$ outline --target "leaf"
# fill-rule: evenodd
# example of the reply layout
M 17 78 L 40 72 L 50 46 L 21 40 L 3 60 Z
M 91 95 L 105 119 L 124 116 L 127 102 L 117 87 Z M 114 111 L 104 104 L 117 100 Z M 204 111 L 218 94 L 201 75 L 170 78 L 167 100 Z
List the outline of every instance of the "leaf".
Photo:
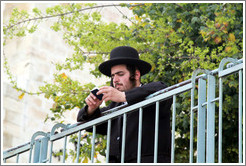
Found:
M 62 73 L 61 76 L 63 79 L 67 79 L 68 78 L 66 74 L 64 73 Z
M 176 21 L 180 23 L 182 22 L 182 19 L 180 19 L 178 20 Z
M 233 33 L 230 33 L 228 39 L 229 41 L 234 42 L 236 41 L 235 36 Z
M 24 97 L 25 93 L 23 93 L 19 96 L 18 97 L 20 100 Z
M 229 46 L 225 48 L 226 53 L 227 52 L 230 52 L 232 48 L 232 47 Z
M 85 157 L 83 161 L 81 162 L 84 163 L 88 163 L 88 157 Z
M 214 40 L 215 43 L 218 44 L 222 41 L 221 37 L 217 36 Z

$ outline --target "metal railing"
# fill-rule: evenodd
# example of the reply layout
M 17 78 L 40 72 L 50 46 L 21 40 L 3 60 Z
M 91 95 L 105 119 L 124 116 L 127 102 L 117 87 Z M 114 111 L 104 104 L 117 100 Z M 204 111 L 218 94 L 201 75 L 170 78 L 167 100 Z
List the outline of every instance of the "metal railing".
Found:
M 158 144 L 159 102 L 168 98 L 173 98 L 172 113 L 172 120 L 171 153 L 171 162 L 174 163 L 175 155 L 175 137 L 176 103 L 176 96 L 190 90 L 191 94 L 190 127 L 190 137 L 189 158 L 189 162 L 193 164 L 194 150 L 193 146 L 194 140 L 194 112 L 197 111 L 197 137 L 196 162 L 201 163 L 215 163 L 215 102 L 219 102 L 218 137 L 218 162 L 222 164 L 222 126 L 223 86 L 223 78 L 234 73 L 238 73 L 239 79 L 239 91 L 238 96 L 239 100 L 238 107 L 238 155 L 239 164 L 243 162 L 243 118 L 243 74 L 243 59 L 237 60 L 230 58 L 224 58 L 220 63 L 219 68 L 212 71 L 202 69 L 198 69 L 194 71 L 191 79 L 169 87 L 148 96 L 145 100 L 130 106 L 124 105 L 107 111 L 103 116 L 85 123 L 77 123 L 72 125 L 58 124 L 54 125 L 50 133 L 46 133 L 39 131 L 33 135 L 30 142 L 3 152 L 3 159 L 5 163 L 9 158 L 16 157 L 16 161 L 18 164 L 20 155 L 25 152 L 29 152 L 29 162 L 40 163 L 52 162 L 53 143 L 58 140 L 64 139 L 62 162 L 65 162 L 66 157 L 67 141 L 68 136 L 76 133 L 78 136 L 76 158 L 75 162 L 78 163 L 80 154 L 81 131 L 92 127 L 91 158 L 91 162 L 94 162 L 96 132 L 96 125 L 107 122 L 108 126 L 107 131 L 106 162 L 110 161 L 109 160 L 110 134 L 111 130 L 111 120 L 115 117 L 123 115 L 121 163 L 124 163 L 125 148 L 125 143 L 127 114 L 134 110 L 139 109 L 139 115 L 138 146 L 137 157 L 137 161 L 141 162 L 141 155 L 142 125 L 143 107 L 153 103 L 157 104 L 156 105 L 155 130 L 154 155 L 154 162 L 157 162 Z M 216 98 L 216 77 L 219 81 L 219 96 Z M 197 82 L 198 84 L 198 90 L 197 101 L 195 102 L 195 95 L 194 93 Z M 56 133 L 57 128 L 62 128 L 62 132 Z

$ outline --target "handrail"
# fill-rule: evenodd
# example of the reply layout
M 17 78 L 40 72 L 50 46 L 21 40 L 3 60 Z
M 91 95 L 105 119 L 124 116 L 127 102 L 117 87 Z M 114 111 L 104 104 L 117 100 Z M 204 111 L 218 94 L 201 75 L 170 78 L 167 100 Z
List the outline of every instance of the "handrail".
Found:
M 106 122 L 121 115 L 125 115 L 130 112 L 137 109 L 141 108 L 141 109 L 155 102 L 159 102 L 173 97 L 176 99 L 176 95 L 194 89 L 195 83 L 197 81 L 201 78 L 207 79 L 207 76 L 210 75 L 209 77 L 218 74 L 220 79 L 223 77 L 243 69 L 243 59 L 236 60 L 231 58 L 226 58 L 221 61 L 220 67 L 214 70 L 208 71 L 203 69 L 199 69 L 193 72 L 193 75 L 191 79 L 184 81 L 161 90 L 154 93 L 146 97 L 144 101 L 131 105 L 130 106 L 126 104 L 109 110 L 102 113 L 102 116 L 96 119 L 86 122 L 80 122 L 73 124 L 58 124 L 54 125 L 50 133 L 36 132 L 33 136 L 31 142 L 26 143 L 16 147 L 8 149 L 3 152 L 3 159 L 5 160 L 14 156 L 25 152 L 29 150 L 32 151 L 32 145 L 37 141 L 41 138 L 36 139 L 35 140 L 36 136 L 40 135 L 44 136 L 52 142 L 78 132 L 85 129 L 91 128 L 93 127 L 93 132 L 95 132 L 94 126 Z M 215 98 L 209 101 L 212 103 L 217 101 L 221 102 L 220 98 Z M 190 162 L 194 161 L 193 160 L 193 151 L 190 151 Z M 199 108 L 198 106 L 194 106 L 192 105 L 191 111 Z M 60 133 L 54 131 L 59 128 L 63 128 Z M 208 104 L 208 102 L 205 102 L 200 105 L 204 106 Z M 193 148 L 192 142 L 190 142 L 191 148 Z M 193 123 L 193 116 L 191 119 L 191 123 Z M 203 72 L 205 74 L 198 75 L 198 74 Z M 193 141 L 193 134 L 191 134 L 192 139 Z M 240 151 L 243 149 L 240 146 Z M 226 69 L 222 69 L 226 66 Z M 93 134 L 93 138 L 96 135 Z M 138 160 L 139 162 L 139 155 Z

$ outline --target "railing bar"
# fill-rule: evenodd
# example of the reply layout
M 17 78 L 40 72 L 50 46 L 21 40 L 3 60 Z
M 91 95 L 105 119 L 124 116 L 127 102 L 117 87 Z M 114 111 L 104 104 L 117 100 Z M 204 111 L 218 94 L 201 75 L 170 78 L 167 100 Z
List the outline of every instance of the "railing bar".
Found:
M 222 101 L 223 92 L 222 90 L 223 88 L 222 77 L 218 79 L 220 79 L 220 84 L 219 107 L 219 141 L 218 145 L 219 147 L 218 154 L 219 152 L 218 159 L 219 157 L 218 161 L 221 162 L 222 162 L 222 114 L 223 110 Z M 67 131 L 66 131 L 60 135 L 58 134 L 59 137 L 66 134 L 66 138 L 67 136 L 67 135 L 78 131 L 79 130 L 83 127 L 87 127 L 92 124 L 94 125 L 101 122 L 106 119 L 108 119 L 112 116 L 108 116 L 105 118 L 100 118 L 99 121 L 93 121 L 93 123 L 88 124 L 73 128 L 73 130 Z M 158 101 L 162 100 L 165 98 L 167 98 L 167 96 L 173 94 L 175 90 L 174 90 L 169 93 L 168 91 L 166 94 L 162 94 L 159 96 L 155 96 L 154 99 L 148 100 L 145 103 L 144 101 L 144 106 L 146 106 L 155 100 Z M 111 115 L 114 116 L 118 114 L 118 115 L 129 112 L 135 108 L 138 108 L 135 106 L 139 106 L 140 102 L 139 104 L 137 104 L 133 107 L 129 106 L 128 108 L 129 110 L 125 109 L 127 108 L 122 109 L 122 112 Z M 239 140 L 242 134 L 242 123 L 239 119 Z M 193 109 L 196 107 L 191 107 L 191 125 L 193 128 L 193 118 L 194 120 Z M 239 142 L 239 162 L 240 160 L 240 156 L 241 156 L 242 156 L 242 146 L 240 149 L 240 145 L 243 144 Z M 30 146 L 29 162 L 31 162 L 32 151 L 33 145 Z M 192 147 L 192 160 L 191 157 L 190 157 L 190 161 L 193 160 L 194 153 L 193 152 L 193 144 L 191 145 L 190 143 L 190 147 Z M 237 69 L 237 71 L 242 72 L 242 63 Z M 191 138 L 193 141 L 193 132 L 191 129 Z M 61 139 L 57 137 L 53 135 L 53 139 Z M 217 98 L 211 101 L 215 102 L 219 99 Z M 236 67 L 232 70 L 235 72 L 236 71 Z M 181 92 L 175 92 L 175 93 L 179 94 Z M 217 68 L 215 73 L 218 72 L 218 70 Z M 194 106 L 194 101 L 191 100 L 191 103 L 192 101 Z M 239 110 L 239 113 L 242 116 L 242 114 Z M 191 156 L 191 150 L 190 152 L 190 156 Z M 239 109 L 243 108 L 240 108 L 240 105 L 239 106 Z M 239 116 L 238 114 L 239 118 L 240 120 L 240 115 Z M 241 124 L 241 128 L 240 130 L 240 126 Z M 240 154 L 240 150 L 241 151 L 241 155 Z M 239 95 L 239 99 L 240 100 L 240 97 Z M 143 104 L 142 101 L 141 104 Z M 240 102 L 239 100 L 239 103 L 240 104 Z M 50 160 L 51 162 L 51 157 Z
M 208 79 L 207 98 L 208 105 L 207 106 L 207 134 L 206 132 L 207 136 L 206 152 L 206 163 L 214 163 L 215 141 L 215 107 L 215 103 L 210 102 L 215 98 L 215 87 L 216 81 L 214 76 L 210 75 L 208 75 Z
M 242 79 L 243 75 L 242 77 L 242 70 L 239 70 L 239 121 L 238 119 L 239 123 L 239 139 L 238 137 L 239 141 L 239 163 L 242 163 L 242 119 L 243 121 L 242 114 L 243 110 L 242 109 L 243 105 L 242 107 L 242 100 L 243 102 L 242 97 L 243 92 L 242 81 L 243 83 Z
M 29 150 L 30 150 L 30 142 L 23 144 L 9 149 L 5 151 L 3 151 L 3 158 L 7 158 L 6 159 L 10 157 L 14 156 L 18 153 L 23 153 Z M 11 152 L 16 152 L 14 153 Z
M 176 95 L 174 95 L 173 98 L 173 105 L 172 120 L 172 142 L 171 146 L 172 144 L 171 153 L 171 163 L 174 163 L 175 155 L 175 127 L 176 123 L 175 125 L 176 117 Z
M 109 163 L 109 159 L 110 147 L 110 143 L 111 129 L 111 119 L 108 120 L 107 135 L 107 146 L 106 159 L 106 163 Z
M 93 134 L 92 143 L 91 156 L 91 163 L 94 163 L 94 159 L 95 149 L 95 145 L 96 131 L 96 127 L 97 126 L 93 125 Z
M 218 162 L 221 163 L 222 163 L 222 118 L 223 100 L 222 102 L 223 98 L 223 81 L 222 77 L 220 78 L 219 79 L 219 133 L 218 148 Z
M 192 109 L 194 106 L 194 89 L 196 88 L 192 87 L 191 92 L 191 110 L 190 125 L 190 147 L 189 162 L 192 163 L 193 163 L 193 117 L 194 117 L 193 113 L 193 109 Z
M 35 147 L 34 145 L 34 150 L 33 159 L 32 163 L 38 163 L 39 162 L 40 154 L 40 146 L 41 142 L 40 144 L 40 139 L 38 139 L 34 141 Z
M 121 163 L 124 163 L 125 150 L 125 146 L 126 132 L 126 126 L 127 118 L 126 113 L 124 113 L 123 118 L 123 122 L 122 137 L 122 146 L 121 159 Z
M 212 103 L 217 102 L 215 101 L 219 101 L 219 97 L 216 98 L 210 101 Z M 207 105 L 207 102 L 205 102 L 201 105 L 203 106 Z
M 52 161 L 52 155 L 53 145 L 53 141 L 51 141 L 50 150 L 50 154 L 49 163 L 53 162 Z
M 46 162 L 47 160 L 47 155 L 48 141 L 48 137 L 45 137 L 41 139 L 40 149 L 39 162 L 40 163 Z
M 65 163 L 66 151 L 67 140 L 67 136 L 65 136 L 64 142 L 63 155 L 63 163 Z
M 204 103 L 200 105 L 203 107 L 207 105 L 207 102 L 204 102 Z
M 155 136 L 154 151 L 154 163 L 157 163 L 158 149 L 158 140 L 159 126 L 159 101 L 157 101 L 156 104 L 156 109 L 155 124 Z
M 42 159 L 41 160 L 42 152 L 43 143 L 44 142 L 40 141 L 40 147 L 39 152 L 40 150 L 39 155 L 39 163 L 41 163 Z
M 243 63 L 236 65 L 227 69 L 222 70 L 221 72 L 220 70 L 218 76 L 220 77 L 224 77 L 228 75 L 230 75 L 236 72 L 241 70 L 242 68 L 243 70 Z
M 29 159 L 29 163 L 31 163 L 31 159 L 32 155 L 33 144 L 31 142 L 30 144 L 30 148 Z
M 199 106 L 197 116 L 197 158 L 196 162 L 199 163 L 205 163 L 205 151 L 206 139 L 205 135 L 206 131 L 205 132 L 206 124 L 206 108 L 202 106 L 201 102 L 202 103 L 204 103 L 206 100 L 207 93 L 206 90 L 206 80 L 200 79 L 199 78 L 198 85 L 198 104 Z
M 19 163 L 19 152 L 16 157 L 16 163 Z
M 137 159 L 137 163 L 140 163 L 141 161 L 141 151 L 142 137 L 142 124 L 143 112 L 143 108 L 141 108 L 143 107 L 139 108 L 139 124 L 138 139 L 138 151 L 137 155 L 138 153 Z
M 195 106 L 190 109 L 192 110 L 197 110 L 198 108 L 198 106 Z
M 212 103 L 218 101 L 219 101 L 219 97 L 218 97 L 214 99 L 210 102 Z
M 81 129 L 78 134 L 77 148 L 76 161 L 77 164 L 79 162 L 80 148 L 81 134 Z

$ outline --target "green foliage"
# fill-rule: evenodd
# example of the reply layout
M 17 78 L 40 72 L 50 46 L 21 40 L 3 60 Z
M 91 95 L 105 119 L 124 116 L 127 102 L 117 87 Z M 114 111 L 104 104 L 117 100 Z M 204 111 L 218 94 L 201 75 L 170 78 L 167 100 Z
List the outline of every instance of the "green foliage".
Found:
M 57 122 L 63 121 L 63 115 L 65 111 L 71 110 L 76 107 L 80 108 L 84 106 L 84 100 L 94 86 L 93 84 L 83 85 L 67 76 L 63 71 L 67 71 L 82 70 L 85 63 L 94 64 L 95 69 L 91 70 L 91 74 L 100 79 L 101 75 L 97 67 L 102 62 L 109 58 L 109 53 L 114 47 L 122 45 L 129 45 L 135 47 L 140 53 L 140 58 L 149 62 L 152 66 L 151 72 L 142 77 L 142 83 L 161 80 L 169 85 L 173 85 L 191 78 L 192 73 L 195 69 L 200 68 L 211 70 L 218 68 L 220 62 L 224 57 L 242 58 L 243 46 L 243 3 L 162 3 L 130 4 L 120 4 L 130 9 L 134 14 L 133 18 L 121 17 L 131 21 L 131 25 L 112 23 L 114 22 L 105 23 L 102 19 L 100 12 L 91 9 L 97 8 L 96 4 L 88 4 L 72 3 L 74 4 L 59 5 L 52 7 L 46 9 L 46 13 L 42 13 L 38 8 L 33 9 L 34 18 L 27 12 L 14 9 L 11 17 L 7 24 L 3 28 L 5 45 L 7 39 L 12 39 L 15 37 L 23 37 L 28 33 L 32 33 L 38 30 L 38 22 L 46 20 L 50 18 L 58 18 L 50 28 L 53 30 L 62 32 L 64 41 L 74 49 L 73 55 L 67 59 L 63 64 L 56 64 L 57 73 L 54 75 L 54 83 L 48 83 L 44 86 L 40 87 L 40 93 L 44 93 L 45 97 L 54 101 L 54 106 L 50 109 L 52 116 L 47 116 L 46 120 L 50 119 Z M 238 83 L 236 77 L 229 77 L 225 82 L 224 92 L 223 123 L 223 162 L 237 162 L 237 157 L 238 153 L 237 146 L 237 126 L 236 128 L 237 117 L 236 113 L 237 107 L 237 89 Z M 177 99 L 177 104 L 175 162 L 179 162 L 184 163 L 189 161 L 189 145 L 190 93 L 182 93 Z M 90 140 L 87 140 L 87 144 L 82 148 L 83 161 L 87 161 L 91 155 L 87 154 Z M 7 66 L 6 60 L 5 68 L 9 76 L 14 88 L 18 89 L 17 85 L 12 75 Z M 105 142 L 97 150 L 100 154 L 105 155 Z M 71 150 L 70 154 L 75 155 Z M 91 12 L 81 12 L 89 10 Z

